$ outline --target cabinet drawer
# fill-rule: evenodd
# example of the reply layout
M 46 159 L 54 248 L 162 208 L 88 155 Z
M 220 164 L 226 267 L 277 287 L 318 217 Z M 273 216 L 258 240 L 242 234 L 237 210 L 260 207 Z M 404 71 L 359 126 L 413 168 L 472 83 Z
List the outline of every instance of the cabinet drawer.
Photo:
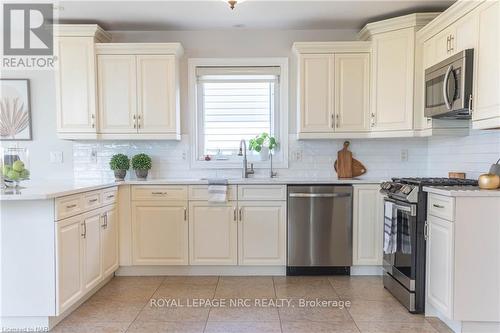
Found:
M 56 220 L 60 220 L 65 218 L 79 214 L 84 211 L 83 197 L 80 193 L 76 195 L 74 195 L 63 197 L 57 198 L 55 202 L 56 208 Z
M 282 200 L 286 200 L 286 185 L 238 185 L 238 200 L 246 201 L 253 200 L 276 200 L 280 201 Z
M 103 190 L 102 193 L 102 201 L 103 205 L 106 205 L 114 203 L 117 201 L 117 196 L 118 194 L 117 187 L 113 187 L 113 188 Z
M 189 186 L 189 200 L 194 200 L 205 201 L 209 199 L 208 189 L 208 185 L 193 185 Z M 229 201 L 233 201 L 237 200 L 237 187 L 234 185 L 229 185 L 227 191 L 227 200 Z
M 443 195 L 430 194 L 428 200 L 428 214 L 450 221 L 454 221 L 454 213 L 455 207 L 454 202 L 454 198 L 450 197 L 442 196 Z
M 132 187 L 132 200 L 179 200 L 177 201 L 187 200 L 187 186 L 165 186 L 137 185 Z
M 83 195 L 83 200 L 84 210 L 86 211 L 100 207 L 102 203 L 101 196 L 101 191 L 95 191 L 91 192 L 85 193 Z

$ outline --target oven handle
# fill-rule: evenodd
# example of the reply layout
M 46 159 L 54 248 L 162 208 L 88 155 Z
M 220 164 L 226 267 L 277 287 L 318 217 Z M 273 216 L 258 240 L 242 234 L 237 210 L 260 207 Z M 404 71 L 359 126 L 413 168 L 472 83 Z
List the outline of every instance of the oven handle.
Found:
M 402 205 L 397 203 L 396 201 L 386 198 L 385 201 L 391 202 L 393 205 L 393 209 L 394 207 L 397 211 L 398 210 L 410 213 L 410 216 L 416 216 L 416 209 L 415 205 Z
M 450 65 L 447 70 L 443 81 L 443 91 L 444 101 L 448 110 L 451 110 L 452 105 L 451 104 L 449 100 L 447 88 L 448 88 L 448 82 L 452 69 L 452 65 Z

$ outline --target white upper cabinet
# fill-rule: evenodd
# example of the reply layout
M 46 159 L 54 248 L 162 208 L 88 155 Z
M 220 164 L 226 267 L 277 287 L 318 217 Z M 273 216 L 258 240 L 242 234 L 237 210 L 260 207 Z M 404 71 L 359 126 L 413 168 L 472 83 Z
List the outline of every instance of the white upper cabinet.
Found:
M 333 131 L 333 119 L 332 96 L 333 87 L 332 76 L 332 55 L 328 54 L 307 54 L 299 56 L 300 68 L 300 81 L 299 106 L 300 110 L 298 119 L 299 123 L 299 133 L 325 133 Z
M 369 129 L 370 71 L 370 60 L 371 46 L 369 42 L 340 42 L 312 43 L 294 43 L 293 49 L 297 55 L 298 69 L 298 95 L 297 133 L 298 139 L 321 139 L 349 137 L 366 137 L 366 133 Z
M 178 111 L 178 95 L 176 58 L 172 55 L 139 55 L 137 61 L 138 125 L 139 133 L 170 133 L 174 135 L 180 132 L 180 125 Z
M 137 133 L 136 119 L 137 115 L 136 86 L 136 60 L 134 55 L 100 55 L 97 57 L 98 69 L 98 85 L 99 113 L 100 133 Z
M 346 53 L 334 55 L 334 96 L 335 130 L 339 132 L 361 131 L 365 131 L 369 130 L 370 73 L 370 53 Z
M 407 28 L 380 34 L 373 36 L 373 66 L 374 78 L 373 82 L 372 119 L 372 126 L 374 130 L 381 131 L 412 130 L 413 110 L 414 44 L 414 36 L 415 32 L 413 28 Z
M 96 138 L 97 129 L 96 82 L 95 42 L 105 42 L 110 40 L 110 36 L 96 25 L 56 25 L 54 31 L 55 37 L 55 47 L 57 58 L 55 75 L 56 79 L 57 131 L 61 138 L 90 139 Z
M 473 106 L 473 128 L 478 129 L 485 129 L 500 128 L 500 24 L 500 1 L 489 1 L 480 6 L 478 12 L 478 30 L 477 52 L 475 52 L 475 96 Z
M 55 25 L 58 62 L 56 74 L 57 100 L 58 109 L 57 118 L 58 137 L 65 139 L 95 139 L 180 140 L 180 118 L 178 60 L 184 51 L 180 43 L 109 43 L 111 36 L 96 25 Z

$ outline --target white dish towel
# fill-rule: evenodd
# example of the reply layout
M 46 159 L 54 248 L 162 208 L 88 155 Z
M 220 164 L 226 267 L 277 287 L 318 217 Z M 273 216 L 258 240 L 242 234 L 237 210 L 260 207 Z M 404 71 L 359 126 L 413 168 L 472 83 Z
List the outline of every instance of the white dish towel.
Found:
M 225 203 L 227 200 L 227 180 L 223 180 L 215 179 L 213 180 L 209 179 L 208 194 L 209 195 L 208 200 L 209 203 Z

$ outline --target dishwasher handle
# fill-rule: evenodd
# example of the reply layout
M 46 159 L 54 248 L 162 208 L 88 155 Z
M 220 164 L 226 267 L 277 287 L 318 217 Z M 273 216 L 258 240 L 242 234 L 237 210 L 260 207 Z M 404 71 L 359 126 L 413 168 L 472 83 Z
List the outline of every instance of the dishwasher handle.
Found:
M 289 197 L 306 198 L 327 198 L 346 197 L 350 197 L 352 193 L 291 193 L 290 192 Z

